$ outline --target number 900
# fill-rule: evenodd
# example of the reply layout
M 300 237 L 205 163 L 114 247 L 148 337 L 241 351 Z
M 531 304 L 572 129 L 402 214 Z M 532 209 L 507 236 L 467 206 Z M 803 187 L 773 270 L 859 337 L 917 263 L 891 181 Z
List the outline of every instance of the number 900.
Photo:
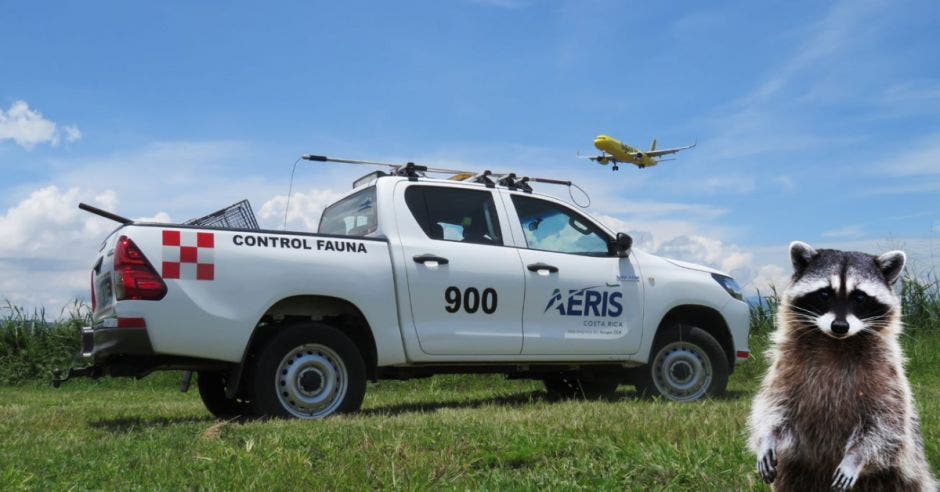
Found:
M 447 304 L 445 308 L 448 313 L 455 313 L 461 310 L 461 306 L 468 313 L 475 313 L 482 308 L 482 311 L 486 314 L 491 314 L 496 311 L 498 302 L 497 292 L 491 288 L 485 288 L 481 294 L 476 288 L 471 287 L 462 292 L 458 287 L 452 286 L 446 289 L 444 293 L 444 299 Z

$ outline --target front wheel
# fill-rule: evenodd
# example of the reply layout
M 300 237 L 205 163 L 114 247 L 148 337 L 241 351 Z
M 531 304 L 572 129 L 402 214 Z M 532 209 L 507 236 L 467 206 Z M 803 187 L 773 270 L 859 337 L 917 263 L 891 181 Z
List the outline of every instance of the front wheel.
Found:
M 366 369 L 361 355 L 355 344 L 342 332 L 329 326 L 311 322 L 290 325 L 274 336 L 260 352 L 252 375 L 256 409 L 260 415 L 286 418 L 317 419 L 340 413 L 356 412 L 362 403 L 366 386 Z
M 725 390 L 729 375 L 729 363 L 719 343 L 710 334 L 699 328 L 682 324 L 677 324 L 667 328 L 651 351 L 649 364 L 640 369 L 641 373 L 636 384 L 638 392 L 652 396 L 658 396 L 675 401 L 695 401 L 703 398 L 721 395 Z

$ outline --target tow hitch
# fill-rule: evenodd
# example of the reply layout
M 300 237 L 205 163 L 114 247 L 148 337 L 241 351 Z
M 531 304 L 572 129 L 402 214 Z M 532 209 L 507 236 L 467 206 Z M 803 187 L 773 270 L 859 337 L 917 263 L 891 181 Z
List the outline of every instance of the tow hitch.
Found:
M 59 388 L 61 384 L 71 379 L 83 377 L 88 377 L 94 379 L 98 379 L 104 376 L 105 374 L 104 368 L 100 366 L 87 366 L 89 367 L 77 368 L 69 368 L 63 378 L 61 369 L 54 371 L 52 385 L 55 388 Z

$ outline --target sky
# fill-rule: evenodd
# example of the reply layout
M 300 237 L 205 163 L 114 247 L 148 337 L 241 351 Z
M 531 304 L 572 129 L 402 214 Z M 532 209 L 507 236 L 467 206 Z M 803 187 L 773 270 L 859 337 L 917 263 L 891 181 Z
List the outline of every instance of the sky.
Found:
M 28 308 L 44 306 L 51 312 L 88 294 L 88 274 L 96 247 L 115 224 L 76 209 L 81 200 L 136 219 L 183 222 L 247 197 L 264 227 L 281 228 L 291 166 L 300 154 L 313 153 L 345 158 L 419 163 L 451 168 L 510 170 L 516 174 L 574 180 L 592 196 L 589 212 L 615 229 L 632 234 L 639 249 L 720 268 L 735 275 L 750 293 L 785 284 L 790 271 L 787 247 L 791 241 L 874 253 L 904 248 L 918 274 L 940 266 L 940 30 L 940 3 L 926 1 L 632 2 L 608 1 L 468 0 L 413 2 L 55 2 L 0 2 L 0 298 Z M 304 163 L 298 167 L 288 220 L 291 230 L 315 230 L 321 210 L 367 170 L 347 166 Z M 592 139 L 602 132 L 644 149 L 656 137 L 660 148 L 698 143 L 672 160 L 642 171 L 625 165 L 617 173 L 575 157 L 593 151 Z M 565 190 L 542 187 L 536 190 L 565 195 Z

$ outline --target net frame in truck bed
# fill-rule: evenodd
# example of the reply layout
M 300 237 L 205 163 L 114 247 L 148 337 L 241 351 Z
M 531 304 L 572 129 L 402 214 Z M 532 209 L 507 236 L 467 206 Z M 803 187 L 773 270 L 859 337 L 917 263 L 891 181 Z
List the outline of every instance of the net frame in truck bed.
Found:
M 259 230 L 259 226 L 249 201 L 245 199 L 229 206 L 200 218 L 192 219 L 183 223 L 186 225 L 194 225 L 209 228 L 225 228 L 248 229 Z

